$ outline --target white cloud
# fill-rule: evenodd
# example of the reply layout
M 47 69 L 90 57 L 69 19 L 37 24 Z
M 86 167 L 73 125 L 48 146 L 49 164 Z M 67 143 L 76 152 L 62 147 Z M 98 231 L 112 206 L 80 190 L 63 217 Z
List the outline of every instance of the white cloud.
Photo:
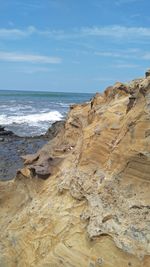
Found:
M 115 51 L 98 51 L 94 52 L 95 55 L 103 57 L 107 57 L 120 58 L 128 59 L 129 58 L 137 58 L 138 55 L 138 58 L 141 53 L 141 52 L 142 51 L 137 48 L 129 48 L 125 50 L 121 50 L 119 49 Z
M 150 52 L 148 51 L 144 51 L 137 48 L 130 48 L 125 50 L 107 51 L 98 51 L 94 52 L 94 55 L 98 56 L 103 57 L 113 58 L 118 60 L 121 59 L 126 60 L 127 58 L 128 62 L 130 59 L 135 60 L 150 60 Z M 116 64 L 116 67 L 119 68 L 132 68 L 139 67 L 139 65 L 135 64 L 128 63 L 123 62 L 123 63 Z
M 37 35 L 50 38 L 58 39 L 62 39 L 67 38 L 74 37 L 74 34 L 72 33 L 70 34 L 66 33 L 62 30 L 43 30 L 37 29 L 37 28 L 33 26 L 30 26 L 24 29 L 14 28 L 0 28 L 0 38 L 3 39 L 18 39 L 27 38 L 33 35 Z
M 99 52 L 95 52 L 94 54 L 99 56 L 106 57 L 112 57 L 117 58 L 124 57 L 128 57 L 128 55 L 124 55 L 120 53 L 116 52 L 109 52 L 105 51 L 101 51 Z
M 3 39 L 17 39 L 28 37 L 32 35 L 32 34 L 36 32 L 36 28 L 32 26 L 29 26 L 29 27 L 23 30 L 15 28 L 10 28 L 8 29 L 4 28 L 0 28 L 0 38 Z
M 89 27 L 83 28 L 81 29 L 81 33 L 85 36 L 103 36 L 108 37 L 123 38 L 128 37 L 133 38 L 150 37 L 150 28 L 140 27 L 130 27 L 115 25 L 111 25 L 113 26 L 99 27 Z
M 62 59 L 59 57 L 52 57 L 40 55 L 28 54 L 21 53 L 9 52 L 0 52 L 0 61 L 15 62 L 25 62 L 32 63 L 49 64 L 58 64 L 62 62 Z
M 60 40 L 63 39 L 77 39 L 91 36 L 96 37 L 118 38 L 130 38 L 130 40 L 132 40 L 144 38 L 150 38 L 150 28 L 148 27 L 129 27 L 117 25 L 109 25 L 111 26 L 96 27 L 98 26 L 88 27 L 83 27 L 79 29 L 72 29 L 72 31 L 68 32 L 66 32 L 62 30 L 53 30 L 49 29 L 43 30 L 37 28 L 33 26 L 30 26 L 24 29 L 12 28 L 6 29 L 8 28 L 0 28 L 0 38 L 3 39 L 12 39 L 25 38 L 29 37 L 33 35 L 38 35 L 47 38 L 52 38 Z

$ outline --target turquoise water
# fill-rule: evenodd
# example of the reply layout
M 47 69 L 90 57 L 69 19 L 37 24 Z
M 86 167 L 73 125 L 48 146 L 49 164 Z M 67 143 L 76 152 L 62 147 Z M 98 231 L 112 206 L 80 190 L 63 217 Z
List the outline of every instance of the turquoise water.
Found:
M 53 122 L 58 121 L 64 118 L 69 110 L 69 106 L 75 103 L 80 103 L 89 101 L 92 98 L 93 94 L 81 93 L 44 92 L 26 91 L 8 91 L 0 90 L 0 125 L 6 126 L 6 128 L 13 131 L 17 134 L 21 136 L 32 136 L 41 134 L 45 133 L 50 126 Z

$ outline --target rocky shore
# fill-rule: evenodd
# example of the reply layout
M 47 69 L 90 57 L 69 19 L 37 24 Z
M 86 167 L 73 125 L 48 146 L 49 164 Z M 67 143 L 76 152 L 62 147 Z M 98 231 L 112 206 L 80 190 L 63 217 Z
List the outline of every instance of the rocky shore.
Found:
M 44 145 L 50 140 L 56 136 L 59 129 L 63 124 L 63 122 L 56 122 L 50 127 L 45 135 L 30 137 L 21 137 L 16 135 L 11 131 L 8 130 L 4 127 L 0 126 L 0 180 L 10 180 L 14 178 L 15 177 L 18 170 L 19 169 L 23 167 L 23 161 L 22 156 L 26 154 L 33 154 L 37 152 Z
M 55 137 L 34 154 L 24 156 L 24 166 L 18 171 L 15 180 L 0 183 L 0 222 L 1 226 L 0 255 L 0 267 L 23 267 L 27 266 L 34 267 L 99 267 L 150 267 L 150 261 L 150 138 L 150 72 L 146 72 L 146 77 L 134 80 L 127 84 L 118 82 L 106 89 L 103 94 L 98 94 L 88 103 L 72 106 L 65 123 L 58 130 Z

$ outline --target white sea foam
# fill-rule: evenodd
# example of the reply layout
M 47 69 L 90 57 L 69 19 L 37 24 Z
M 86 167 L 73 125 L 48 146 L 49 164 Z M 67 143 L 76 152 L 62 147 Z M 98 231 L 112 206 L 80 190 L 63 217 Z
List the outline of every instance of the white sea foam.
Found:
M 22 106 L 20 105 L 21 106 L 17 105 L 19 106 L 14 107 L 10 107 L 8 108 L 7 106 L 7 109 L 9 112 L 11 112 L 9 111 L 14 112 L 22 110 L 28 110 L 26 109 L 31 110 L 33 110 L 33 107 L 28 105 L 24 106 Z M 35 109 L 34 108 L 34 110 L 35 110 Z
M 54 103 L 57 104 L 59 106 L 68 108 L 69 106 L 75 104 L 73 103 L 69 103 L 59 102 Z
M 71 104 L 59 103 L 60 106 L 66 108 L 68 108 L 70 105 Z
M 34 108 L 30 105 L 22 105 L 20 104 L 16 105 L 12 105 L 12 107 L 10 103 L 10 105 L 8 104 L 6 105 L 0 105 L 0 109 L 1 111 L 5 111 L 6 110 L 8 112 L 14 112 L 24 110 L 35 110 L 35 108 Z
M 56 111 L 50 111 L 52 112 L 42 113 L 34 114 L 18 116 L 14 116 L 0 115 L 0 125 L 20 124 L 26 124 L 35 126 L 39 124 L 37 123 L 44 122 L 53 122 L 61 120 L 63 117 L 63 116 L 60 112 Z
M 8 108 L 8 105 L 0 105 L 0 108 L 2 109 L 5 108 L 3 109 Z

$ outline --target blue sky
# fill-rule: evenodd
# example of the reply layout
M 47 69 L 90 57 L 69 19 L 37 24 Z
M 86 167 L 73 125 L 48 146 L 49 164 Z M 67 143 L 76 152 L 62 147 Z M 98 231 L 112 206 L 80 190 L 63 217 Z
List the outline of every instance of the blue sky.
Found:
M 117 81 L 128 81 L 134 78 L 143 76 L 146 69 L 150 67 L 150 15 L 149 17 L 150 4 L 150 0 L 4 0 L 0 0 L 0 89 L 7 90 L 27 90 L 60 91 L 85 92 L 91 92 L 102 91 L 107 86 L 112 84 Z

